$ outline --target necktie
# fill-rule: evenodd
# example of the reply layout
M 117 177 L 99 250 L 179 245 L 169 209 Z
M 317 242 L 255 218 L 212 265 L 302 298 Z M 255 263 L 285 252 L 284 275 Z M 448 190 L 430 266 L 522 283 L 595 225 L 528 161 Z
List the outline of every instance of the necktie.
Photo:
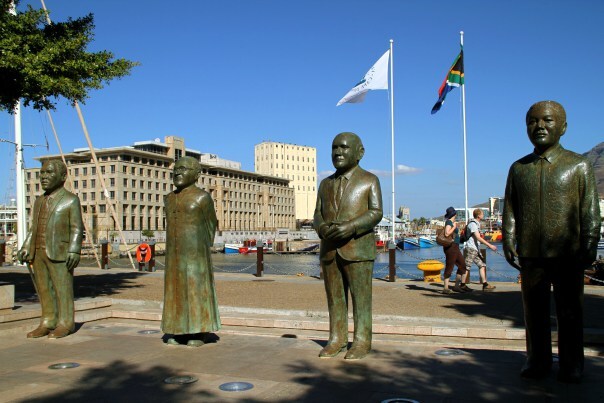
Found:
M 336 193 L 336 208 L 339 208 L 340 203 L 343 192 L 346 186 L 346 179 L 343 175 L 338 178 L 338 185 Z

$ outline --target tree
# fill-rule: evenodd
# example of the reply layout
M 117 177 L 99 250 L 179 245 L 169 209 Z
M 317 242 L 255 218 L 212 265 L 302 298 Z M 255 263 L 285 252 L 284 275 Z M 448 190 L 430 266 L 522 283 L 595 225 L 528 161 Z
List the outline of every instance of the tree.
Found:
M 153 238 L 154 234 L 154 231 L 149 229 L 146 229 L 141 231 L 141 235 L 147 238 Z
M 120 78 L 130 74 L 131 69 L 140 63 L 115 58 L 110 51 L 87 52 L 86 48 L 93 38 L 94 21 L 92 14 L 76 19 L 69 18 L 66 22 L 46 23 L 46 15 L 44 10 L 36 10 L 28 5 L 27 10 L 13 15 L 10 12 L 12 0 L 0 0 L 0 111 L 12 112 L 19 99 L 27 106 L 32 104 L 33 108 L 39 110 L 55 108 L 57 98 L 61 96 L 72 102 L 84 103 L 90 90 L 103 88 L 104 84 L 115 78 Z

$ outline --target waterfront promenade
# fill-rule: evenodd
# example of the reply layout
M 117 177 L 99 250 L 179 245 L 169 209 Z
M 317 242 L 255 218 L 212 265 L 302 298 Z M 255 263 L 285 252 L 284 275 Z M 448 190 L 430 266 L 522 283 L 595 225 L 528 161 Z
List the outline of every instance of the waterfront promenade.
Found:
M 604 378 L 604 287 L 586 286 L 586 375 L 582 385 L 565 385 L 555 381 L 555 370 L 548 379 L 537 382 L 519 379 L 518 372 L 524 360 L 524 348 L 520 286 L 514 283 L 495 283 L 498 289 L 494 293 L 441 294 L 442 286 L 415 280 L 401 280 L 391 283 L 376 279 L 373 283 L 374 339 L 372 355 L 358 362 L 345 362 L 342 356 L 324 361 L 316 356 L 327 337 L 327 310 L 322 280 L 306 276 L 267 275 L 260 278 L 247 274 L 216 273 L 216 285 L 224 328 L 214 336 L 214 342 L 197 349 L 164 345 L 161 333 L 141 334 L 141 330 L 158 330 L 163 294 L 163 272 L 146 273 L 123 269 L 100 270 L 86 267 L 76 269 L 75 285 L 78 329 L 74 335 L 58 340 L 27 340 L 24 333 L 36 325 L 39 311 L 27 271 L 23 268 L 3 267 L 0 271 L 0 281 L 16 284 L 16 309 L 1 311 L 0 336 L 0 359 L 4 364 L 0 370 L 0 401 L 36 402 L 57 401 L 161 401 L 378 402 L 397 397 L 421 401 L 505 401 L 513 399 L 528 401 L 603 401 L 604 393 L 600 380 Z M 250 382 L 255 388 L 242 392 L 228 392 L 218 389 L 221 384 L 234 381 Z M 199 381 L 186 385 L 167 385 L 164 378 L 177 375 L 193 376 Z M 78 362 L 80 367 L 53 371 L 47 366 L 61 362 Z M 435 355 L 442 349 L 462 355 Z

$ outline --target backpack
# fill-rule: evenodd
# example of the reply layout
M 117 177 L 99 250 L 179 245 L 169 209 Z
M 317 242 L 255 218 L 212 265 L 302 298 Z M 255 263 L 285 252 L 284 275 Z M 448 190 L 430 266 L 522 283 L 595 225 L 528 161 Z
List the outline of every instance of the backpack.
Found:
M 471 219 L 462 231 L 461 229 L 460 236 L 460 243 L 466 243 L 472 237 L 472 233 L 469 232 L 468 228 L 470 223 L 475 222 L 476 224 L 476 221 L 472 219 L 472 221 Z

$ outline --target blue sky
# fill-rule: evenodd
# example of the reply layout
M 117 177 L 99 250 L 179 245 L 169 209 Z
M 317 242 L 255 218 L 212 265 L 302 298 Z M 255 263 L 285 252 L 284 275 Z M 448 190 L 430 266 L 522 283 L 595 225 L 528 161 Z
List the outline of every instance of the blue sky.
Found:
M 573 151 L 584 153 L 604 139 L 598 119 L 604 110 L 602 70 L 604 63 L 604 32 L 601 28 L 604 1 L 510 1 L 330 0 L 289 1 L 263 0 L 179 1 L 139 0 L 117 1 L 45 0 L 54 21 L 94 13 L 96 28 L 91 50 L 109 49 L 117 56 L 140 62 L 131 75 L 92 93 L 82 109 L 95 147 L 111 147 L 171 135 L 184 136 L 187 147 L 241 162 L 245 170 L 253 171 L 253 146 L 264 139 L 317 147 L 319 173 L 331 172 L 330 142 L 337 133 L 351 130 L 361 136 L 367 150 L 360 166 L 380 173 L 385 211 L 391 209 L 389 92 L 370 91 L 364 103 L 335 106 L 389 47 L 389 39 L 394 39 L 395 164 L 414 168 L 396 175 L 396 204 L 409 206 L 413 217 L 442 215 L 448 205 L 464 206 L 463 158 L 460 90 L 451 91 L 440 113 L 430 115 L 440 85 L 459 50 L 459 31 L 464 30 L 469 198 L 470 205 L 486 201 L 489 196 L 502 196 L 510 163 L 533 150 L 526 135 L 524 117 L 530 104 L 549 98 L 561 102 L 567 109 L 568 130 L 561 143 Z M 62 98 L 53 117 L 65 151 L 87 146 L 75 110 Z M 50 153 L 58 153 L 46 114 L 25 108 L 22 122 L 24 143 L 50 143 Z M 0 169 L 7 173 L 0 180 L 0 199 L 5 200 L 11 187 L 9 176 L 15 150 L 9 144 L 0 144 Z M 14 138 L 13 118 L 6 113 L 0 114 L 0 138 Z M 44 148 L 25 149 L 26 167 L 39 166 L 33 158 L 48 153 Z M 39 0 L 23 0 L 19 7 L 41 7 Z

